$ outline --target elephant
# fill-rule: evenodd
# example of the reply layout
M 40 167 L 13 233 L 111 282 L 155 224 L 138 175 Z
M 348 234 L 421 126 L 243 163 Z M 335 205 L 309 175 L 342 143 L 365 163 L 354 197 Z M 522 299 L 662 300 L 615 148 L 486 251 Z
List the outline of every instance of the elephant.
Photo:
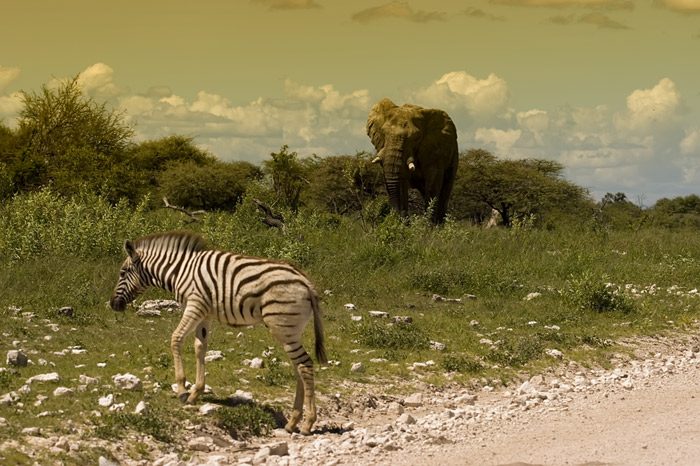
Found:
M 431 220 L 434 225 L 443 223 L 447 212 L 448 202 L 456 176 L 459 159 L 456 128 L 451 118 L 444 111 L 437 109 L 428 109 L 409 103 L 399 107 L 386 97 L 375 104 L 370 111 L 366 127 L 367 134 L 378 153 L 372 163 L 380 163 L 382 167 L 390 206 L 402 216 L 406 216 L 408 212 L 408 186 L 417 189 L 423 197 L 427 209 L 431 201 L 435 200 Z

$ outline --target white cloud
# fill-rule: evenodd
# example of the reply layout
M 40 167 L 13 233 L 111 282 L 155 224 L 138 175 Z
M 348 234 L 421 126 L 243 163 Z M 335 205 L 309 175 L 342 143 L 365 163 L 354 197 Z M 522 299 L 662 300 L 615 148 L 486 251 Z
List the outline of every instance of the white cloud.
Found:
M 14 93 L 7 96 L 0 96 L 0 119 L 8 118 L 11 121 L 6 121 L 11 127 L 14 126 L 14 122 L 18 114 L 22 107 L 22 101 L 19 93 Z
M 700 130 L 696 129 L 691 131 L 686 131 L 686 135 L 684 139 L 680 142 L 680 148 L 681 154 L 686 155 L 696 155 L 700 156 Z
M 114 70 L 109 66 L 103 63 L 97 63 L 87 68 L 78 75 L 78 83 L 82 85 L 85 92 L 92 96 L 96 96 L 108 98 L 124 94 L 127 90 L 119 87 L 113 82 L 114 74 Z
M 486 146 L 486 149 L 491 151 L 496 154 L 511 154 L 513 147 L 522 134 L 522 130 L 516 129 L 505 130 L 494 128 L 478 128 L 475 133 L 475 141 Z
M 14 67 L 6 67 L 0 66 L 0 91 L 4 90 L 7 86 L 19 76 L 21 72 L 20 68 Z
M 431 106 L 447 110 L 466 109 L 471 117 L 492 117 L 504 111 L 509 98 L 509 91 L 506 81 L 492 73 L 485 79 L 479 79 L 463 71 L 456 71 L 445 74 L 429 86 L 418 90 L 415 94 L 416 103 L 426 106 Z
M 627 98 L 627 108 L 625 112 L 616 116 L 615 123 L 619 129 L 635 133 L 644 134 L 656 129 L 664 128 L 669 124 L 677 122 L 681 109 L 681 97 L 673 82 L 668 78 L 663 78 L 652 89 L 636 89 Z

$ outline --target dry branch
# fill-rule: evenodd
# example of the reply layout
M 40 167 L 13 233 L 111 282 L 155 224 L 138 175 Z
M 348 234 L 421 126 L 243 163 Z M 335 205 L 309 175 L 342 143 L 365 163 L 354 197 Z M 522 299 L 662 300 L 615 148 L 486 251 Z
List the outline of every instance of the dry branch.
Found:
M 166 197 L 162 197 L 165 205 L 165 208 L 169 208 L 183 213 L 189 217 L 189 220 L 186 221 L 186 223 L 191 223 L 196 222 L 200 220 L 195 216 L 206 213 L 206 210 L 189 211 L 183 208 L 183 207 L 171 205 L 168 201 Z
M 284 234 L 285 232 L 285 225 L 282 216 L 278 214 L 273 213 L 270 207 L 265 204 L 257 199 L 253 199 L 257 206 L 265 213 L 265 217 L 261 217 L 261 221 L 270 227 L 278 228 L 279 231 Z

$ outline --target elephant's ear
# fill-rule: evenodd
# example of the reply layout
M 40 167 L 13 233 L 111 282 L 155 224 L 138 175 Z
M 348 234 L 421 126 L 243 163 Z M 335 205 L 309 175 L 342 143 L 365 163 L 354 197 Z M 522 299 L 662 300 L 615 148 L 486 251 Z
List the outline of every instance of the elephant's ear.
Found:
M 425 120 L 425 131 L 429 134 L 441 134 L 448 138 L 452 138 L 456 140 L 457 136 L 456 128 L 453 122 L 447 113 L 442 110 L 436 109 L 424 109 L 423 113 Z
M 389 99 L 385 98 L 376 103 L 372 108 L 369 115 L 366 127 L 367 133 L 371 140 L 373 145 L 377 151 L 381 150 L 384 146 L 385 137 L 382 129 L 388 115 L 387 114 L 398 107 Z

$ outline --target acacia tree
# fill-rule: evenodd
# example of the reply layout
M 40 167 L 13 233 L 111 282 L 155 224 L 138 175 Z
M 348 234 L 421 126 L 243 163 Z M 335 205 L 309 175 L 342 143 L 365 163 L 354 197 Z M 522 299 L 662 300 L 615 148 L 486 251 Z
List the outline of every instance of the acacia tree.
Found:
M 114 167 L 123 161 L 126 150 L 130 147 L 134 130 L 126 120 L 123 111 L 107 109 L 106 103 L 99 104 L 84 94 L 77 77 L 62 82 L 56 87 L 43 86 L 39 92 L 21 92 L 22 108 L 19 113 L 18 127 L 15 131 L 15 150 L 10 154 L 4 154 L 16 185 L 20 190 L 52 184 L 54 189 L 64 194 L 74 193 L 78 185 L 85 185 L 100 192 L 109 191 L 109 184 L 118 183 L 122 171 Z
M 591 201 L 586 190 L 563 179 L 562 174 L 564 167 L 557 162 L 539 159 L 502 160 L 485 150 L 475 149 L 461 155 L 459 172 L 455 184 L 456 206 L 472 205 L 478 212 L 460 212 L 461 217 L 478 217 L 485 218 L 485 209 L 498 211 L 504 226 L 510 227 L 514 219 L 546 214 L 555 211 L 570 212 Z
M 295 152 L 288 152 L 288 145 L 281 146 L 280 153 L 270 153 L 272 160 L 267 160 L 263 161 L 263 172 L 271 177 L 274 191 L 277 197 L 277 201 L 281 201 L 285 205 L 294 213 L 298 211 L 302 189 L 309 183 L 307 179 L 307 168 L 304 162 L 298 159 L 298 154 Z

